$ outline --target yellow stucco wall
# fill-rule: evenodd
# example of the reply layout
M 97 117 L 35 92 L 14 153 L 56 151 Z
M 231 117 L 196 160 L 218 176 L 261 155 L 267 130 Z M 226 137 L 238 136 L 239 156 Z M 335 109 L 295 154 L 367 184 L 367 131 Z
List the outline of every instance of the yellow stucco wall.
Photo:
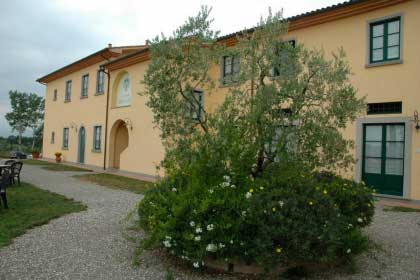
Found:
M 110 131 L 117 122 L 121 120 L 127 123 L 128 127 L 129 141 L 129 147 L 124 151 L 120 161 L 120 169 L 123 170 L 151 175 L 157 175 L 156 167 L 163 158 L 164 152 L 159 135 L 159 130 L 154 127 L 152 111 L 146 106 L 147 98 L 138 94 L 144 91 L 144 86 L 141 82 L 149 63 L 147 62 L 128 67 L 118 71 L 111 72 L 111 84 L 109 116 L 109 123 Z M 118 86 L 117 84 L 122 73 L 126 72 L 129 74 L 131 82 L 131 106 L 116 107 L 116 103 Z M 108 152 L 107 159 L 108 165 L 112 158 L 113 154 Z M 108 135 L 111 147 L 114 135 Z
M 48 83 L 46 87 L 43 150 L 43 156 L 47 158 L 55 158 L 54 152 L 63 152 L 63 161 L 78 162 L 78 133 L 81 126 L 85 127 L 86 133 L 85 162 L 87 164 L 101 166 L 103 162 L 103 152 L 92 152 L 93 144 L 93 127 L 96 125 L 102 125 L 102 134 L 104 134 L 106 99 L 106 94 L 96 95 L 96 87 L 97 71 L 101 63 L 89 67 L 71 74 L 67 76 Z M 88 98 L 81 98 L 81 85 L 82 75 L 89 74 L 88 94 Z M 66 81 L 72 80 L 71 102 L 64 102 Z M 69 127 L 69 146 L 67 150 L 62 148 L 64 127 Z M 54 89 L 57 89 L 58 93 L 57 101 L 53 101 L 53 97 Z M 53 145 L 51 142 L 51 133 L 55 131 L 55 141 Z M 106 81 L 105 83 L 105 94 L 106 92 Z
M 358 90 L 360 96 L 367 96 L 367 102 L 403 101 L 403 113 L 396 115 L 375 115 L 368 118 L 387 117 L 412 117 L 414 110 L 420 110 L 420 80 L 418 76 L 420 64 L 420 37 L 417 32 L 420 25 L 420 0 L 414 0 L 405 3 L 340 20 L 290 32 L 287 36 L 310 48 L 322 48 L 328 56 L 340 47 L 344 48 L 354 74 L 351 78 L 351 82 Z M 112 127 L 120 121 L 127 122 L 129 145 L 121 155 L 120 168 L 129 171 L 152 175 L 157 175 L 155 167 L 163 157 L 164 151 L 159 138 L 159 131 L 154 127 L 152 114 L 145 104 L 147 99 L 139 94 L 144 88 L 141 82 L 149 62 L 144 62 L 111 72 L 111 90 L 110 95 L 108 141 L 111 151 L 113 143 Z M 92 139 L 92 129 L 94 124 L 104 124 L 105 96 L 93 96 L 98 65 L 87 68 L 86 71 L 93 71 L 90 77 L 89 98 L 80 100 L 81 77 L 84 72 L 80 71 L 69 76 L 49 83 L 47 87 L 44 147 L 44 156 L 53 157 L 53 152 L 61 150 L 62 136 L 62 129 L 73 121 L 79 125 L 84 124 L 87 130 L 86 163 L 101 166 L 104 154 L 91 153 Z M 402 64 L 367 68 L 368 22 L 397 14 L 403 17 L 402 34 Z M 420 166 L 420 153 L 415 152 L 420 148 L 420 133 L 412 132 L 412 147 L 409 153 L 411 164 L 409 178 L 411 182 L 407 198 L 420 200 L 420 175 L 417 171 Z M 115 107 L 117 80 L 124 71 L 130 74 L 132 99 L 131 106 Z M 205 96 L 205 110 L 211 111 L 222 101 L 228 88 L 220 86 L 214 94 Z M 64 160 L 77 161 L 77 133 L 70 128 L 69 150 L 64 152 Z M 65 82 L 69 79 L 73 80 L 72 102 L 63 104 Z M 356 125 L 351 123 L 344 133 L 346 137 L 356 140 Z M 59 90 L 59 101 L 52 102 L 52 92 L 56 86 Z M 219 80 L 219 65 L 211 69 L 212 77 Z M 50 134 L 52 130 L 56 130 L 56 144 L 50 145 Z M 107 154 L 107 164 L 111 167 L 112 151 Z

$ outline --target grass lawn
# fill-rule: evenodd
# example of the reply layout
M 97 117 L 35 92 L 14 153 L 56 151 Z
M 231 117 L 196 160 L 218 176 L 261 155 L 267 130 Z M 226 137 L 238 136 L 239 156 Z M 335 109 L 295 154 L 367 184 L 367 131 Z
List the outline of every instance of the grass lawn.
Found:
M 33 165 L 37 165 L 42 166 L 43 169 L 53 171 L 78 171 L 91 172 L 92 170 L 87 169 L 74 166 L 68 165 L 61 163 L 57 163 L 49 162 L 41 160 L 35 160 L 31 159 L 33 160 L 23 160 L 24 164 Z
M 139 194 L 143 194 L 148 188 L 152 187 L 153 183 L 135 179 L 125 177 L 112 174 L 102 173 L 97 174 L 91 174 L 75 175 L 74 177 L 78 178 L 82 180 L 92 182 L 102 186 L 108 187 L 110 188 L 124 190 Z
M 78 212 L 86 209 L 87 207 L 80 203 L 76 202 L 61 195 L 40 189 L 28 183 L 22 183 L 21 186 L 15 186 L 7 188 L 7 194 L 9 209 L 0 208 L 0 248 L 11 243 L 14 238 L 25 233 L 29 229 L 49 222 L 50 220 L 72 212 Z
M 407 207 L 397 206 L 388 206 L 383 208 L 383 211 L 390 212 L 420 212 L 420 209 L 411 208 Z

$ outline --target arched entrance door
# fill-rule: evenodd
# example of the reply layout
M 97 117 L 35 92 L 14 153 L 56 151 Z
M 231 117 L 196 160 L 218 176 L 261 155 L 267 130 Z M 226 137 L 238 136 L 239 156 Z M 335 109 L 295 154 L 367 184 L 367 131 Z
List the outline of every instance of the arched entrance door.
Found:
M 110 146 L 111 150 L 110 157 L 110 165 L 114 168 L 119 169 L 121 166 L 121 159 L 123 155 L 124 152 L 128 146 L 129 142 L 129 134 L 125 122 L 120 120 L 115 123 L 112 128 L 111 133 L 111 141 Z
M 85 128 L 83 127 L 81 127 L 79 131 L 79 138 L 78 155 L 78 162 L 80 163 L 84 163 L 85 161 L 85 153 L 86 135 Z

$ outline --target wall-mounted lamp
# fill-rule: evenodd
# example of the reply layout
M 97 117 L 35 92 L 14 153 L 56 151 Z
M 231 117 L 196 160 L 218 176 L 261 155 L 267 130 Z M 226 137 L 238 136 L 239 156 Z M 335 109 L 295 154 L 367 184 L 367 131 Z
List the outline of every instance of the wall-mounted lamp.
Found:
M 415 125 L 416 131 L 417 132 L 419 132 L 420 128 L 419 121 L 419 115 L 417 110 L 414 111 L 414 116 L 413 121 Z
M 70 124 L 70 128 L 75 130 L 76 133 L 78 131 L 78 127 L 76 123 L 72 122 Z
M 132 122 L 129 118 L 125 118 L 127 119 L 124 119 L 124 125 L 130 130 L 134 129 L 133 128 Z

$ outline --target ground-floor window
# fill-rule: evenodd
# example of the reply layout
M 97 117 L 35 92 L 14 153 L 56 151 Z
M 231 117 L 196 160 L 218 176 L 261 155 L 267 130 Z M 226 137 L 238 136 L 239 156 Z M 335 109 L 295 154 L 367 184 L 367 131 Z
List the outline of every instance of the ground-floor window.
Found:
M 64 128 L 63 131 L 63 144 L 62 142 L 63 149 L 68 149 L 69 141 L 69 128 Z
M 100 151 L 101 149 L 101 134 L 102 126 L 94 126 L 94 144 L 93 142 L 94 150 L 96 151 Z

